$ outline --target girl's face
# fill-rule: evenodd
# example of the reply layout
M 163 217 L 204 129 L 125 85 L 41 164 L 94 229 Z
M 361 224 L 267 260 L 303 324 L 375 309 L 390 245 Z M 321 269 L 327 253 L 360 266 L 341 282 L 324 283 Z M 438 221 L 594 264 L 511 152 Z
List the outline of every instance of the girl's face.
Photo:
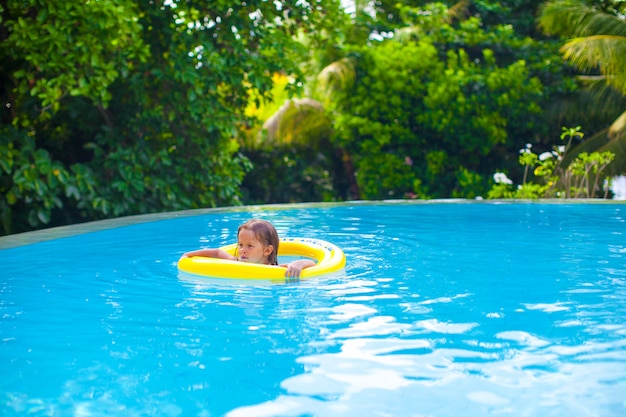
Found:
M 257 238 L 255 233 L 250 230 L 243 229 L 239 231 L 238 240 L 238 246 L 237 253 L 239 260 L 243 262 L 263 264 L 267 264 L 269 255 L 274 251 L 272 245 L 264 246 Z

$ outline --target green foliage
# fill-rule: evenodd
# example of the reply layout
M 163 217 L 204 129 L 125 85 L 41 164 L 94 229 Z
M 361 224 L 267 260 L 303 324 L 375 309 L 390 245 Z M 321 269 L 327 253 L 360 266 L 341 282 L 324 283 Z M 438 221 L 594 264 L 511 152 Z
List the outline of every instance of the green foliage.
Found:
M 584 136 L 579 127 L 569 128 L 564 128 L 560 139 L 568 141 L 566 145 L 554 146 L 552 152 L 545 152 L 539 155 L 533 152 L 531 144 L 520 150 L 519 162 L 524 168 L 522 183 L 516 190 L 512 190 L 512 181 L 504 174 L 499 172 L 494 175 L 494 185 L 488 194 L 488 198 L 517 198 L 526 199 L 549 198 L 582 198 L 607 197 L 609 178 L 602 173 L 613 160 L 615 155 L 610 152 L 579 153 L 568 166 L 563 163 L 568 152 L 571 148 L 572 138 Z
M 219 205 L 347 199 L 478 197 L 489 188 L 491 173 L 498 169 L 525 178 L 517 191 L 505 182 L 494 185 L 489 196 L 544 196 L 564 189 L 565 165 L 516 151 L 531 138 L 538 148 L 547 147 L 561 126 L 573 117 L 561 103 L 571 104 L 570 96 L 579 88 L 558 53 L 561 41 L 538 33 L 533 22 L 539 4 L 530 0 L 495 1 L 491 0 L 431 2 L 418 0 L 355 2 L 354 14 L 345 15 L 340 0 L 236 3 L 221 1 L 150 2 L 127 0 L 72 2 L 33 0 L 7 0 L 0 7 L 0 105 L 0 212 L 4 233 L 116 216 Z M 571 195 L 595 192 L 610 155 L 590 152 L 571 165 L 568 185 Z M 603 8 L 617 14 L 624 2 L 602 1 Z M 278 108 L 282 116 L 269 121 L 263 134 L 261 124 Z M 585 126 L 605 126 L 604 119 L 590 117 Z M 611 19 L 614 28 L 621 28 L 624 22 Z M 619 130 L 617 122 L 606 138 Z M 580 140 L 574 131 L 567 139 Z M 277 73 L 283 81 L 276 89 Z M 303 91 L 314 100 L 302 99 Z
M 416 192 L 411 189 L 415 175 L 407 177 L 406 158 L 411 156 L 411 149 L 420 146 L 423 139 L 415 135 L 411 128 L 415 123 L 415 116 L 423 107 L 418 98 L 426 93 L 426 81 L 430 74 L 438 71 L 438 61 L 432 58 L 436 56 L 436 50 L 429 44 L 402 44 L 395 42 L 386 42 L 374 48 L 363 48 L 357 51 L 360 57 L 358 80 L 352 93 L 347 95 L 340 114 L 335 115 L 336 143 L 353 155 L 360 190 L 363 198 L 377 198 L 402 197 L 405 193 Z M 398 177 L 397 172 L 403 172 L 401 182 L 395 187 L 386 179 Z
M 335 201 L 338 190 L 343 189 L 339 156 L 329 143 L 330 125 L 321 103 L 311 99 L 290 99 L 285 90 L 288 77 L 282 74 L 276 74 L 274 78 L 275 85 L 271 93 L 276 101 L 265 101 L 260 104 L 250 103 L 246 113 L 258 116 L 259 121 L 241 133 L 239 140 L 241 144 L 241 151 L 250 161 L 253 168 L 245 177 L 241 185 L 242 201 L 246 204 L 265 204 L 308 201 Z
M 421 186 L 421 181 L 415 176 L 411 166 L 413 161 L 410 158 L 390 153 L 379 153 L 370 156 L 369 158 L 364 158 L 359 161 L 357 178 L 360 190 L 370 199 L 409 198 L 422 198 L 427 197 Z
M 433 37 L 442 42 L 456 30 L 460 38 L 472 32 L 475 39 L 482 36 L 475 32 L 480 25 L 474 22 L 469 29 L 454 29 L 444 22 L 445 31 L 426 30 L 429 26 L 420 26 L 420 31 L 437 32 L 436 36 L 422 36 L 417 40 L 400 42 L 389 40 L 370 48 L 358 49 L 359 62 L 355 87 L 340 105 L 341 114 L 335 115 L 336 142 L 353 156 L 359 187 L 363 198 L 401 198 L 406 195 L 417 195 L 422 198 L 475 197 L 486 191 L 490 175 L 501 151 L 512 144 L 511 137 L 522 137 L 540 126 L 542 85 L 538 78 L 531 76 L 524 60 L 500 66 L 492 50 L 484 49 L 480 59 L 471 59 L 464 49 L 449 50 L 442 58 L 432 42 Z M 438 20 L 433 18 L 429 24 L 434 26 Z M 413 184 L 419 184 L 419 189 L 413 189 Z
M 413 197 L 476 197 L 488 191 L 490 174 L 497 167 L 504 166 L 513 173 L 518 169 L 515 153 L 530 136 L 543 146 L 569 117 L 563 105 L 579 87 L 558 52 L 560 41 L 539 33 L 533 23 L 539 3 L 526 0 L 500 2 L 487 0 L 438 3 L 410 0 L 397 2 L 378 1 L 374 4 L 379 16 L 371 29 L 377 33 L 371 39 L 390 37 L 385 31 L 393 30 L 393 39 L 350 48 L 337 63 L 350 63 L 356 74 L 352 83 L 338 83 L 345 91 L 334 91 L 328 110 L 335 130 L 334 144 L 351 157 L 360 192 L 359 198 Z M 435 53 L 423 53 L 427 44 Z M 389 186 L 391 177 L 398 182 Z M 349 71 L 331 71 L 340 75 Z
M 505 1 L 483 0 L 450 0 L 441 2 L 450 11 L 446 14 L 451 18 L 462 19 L 468 16 L 480 16 L 483 29 L 488 32 L 492 28 L 504 25 L 511 25 L 522 36 L 534 36 L 538 35 L 534 22 L 537 9 L 540 3 L 535 0 L 509 0 Z M 425 9 L 431 4 L 433 0 L 378 0 L 372 3 L 379 17 L 375 22 L 375 29 L 382 31 L 393 30 L 404 26 L 406 20 L 402 13 L 404 8 Z
M 94 196 L 94 188 L 92 172 L 79 165 L 74 165 L 66 169 L 62 163 L 52 160 L 49 152 L 43 149 L 37 149 L 32 134 L 10 127 L 3 127 L 0 133 L 0 154 L 4 155 L 0 163 L 0 216 L 4 230 L 15 228 L 29 229 L 29 227 L 48 224 L 51 220 L 53 213 L 69 202 L 82 206 Z
M 111 95 L 107 88 L 119 77 L 128 74 L 136 63 L 147 61 L 148 51 L 142 39 L 135 5 L 129 1 L 117 1 L 70 2 L 59 0 L 30 0 L 26 1 L 8 1 L 3 19 L 9 35 L 2 41 L 3 57 L 7 51 L 18 51 L 19 61 L 11 76 L 15 78 L 17 106 L 21 104 L 19 100 L 31 96 L 37 98 L 43 114 L 47 110 L 58 111 L 63 98 L 69 96 L 83 96 L 106 107 Z M 30 123 L 28 117 L 20 118 L 20 124 L 27 127 Z
M 536 103 L 541 93 L 541 86 L 537 78 L 530 78 L 524 62 L 520 61 L 503 68 L 498 66 L 489 50 L 484 50 L 484 62 L 481 66 L 471 62 L 461 49 L 458 53 L 449 53 L 446 69 L 440 78 L 436 78 L 429 83 L 428 94 L 424 100 L 427 112 L 417 117 L 421 123 L 441 135 L 444 143 L 450 145 L 459 145 L 469 157 L 478 158 L 487 154 L 495 145 L 505 143 L 507 139 L 507 126 L 512 125 L 520 129 L 533 128 L 534 116 L 540 113 L 540 109 Z
M 624 18 L 626 3 L 620 0 L 549 0 L 541 6 L 538 23 L 545 32 L 560 35 L 566 39 L 561 48 L 564 59 L 583 73 L 578 79 L 586 87 L 583 91 L 585 99 L 580 107 L 585 115 L 594 115 L 596 120 L 600 120 L 600 130 L 592 134 L 590 139 L 580 144 L 573 153 L 610 151 L 616 155 L 615 163 L 611 164 L 610 169 L 614 175 L 626 173 L 626 114 L 624 102 L 626 95 L 626 24 Z M 585 125 L 590 126 L 586 120 Z
M 308 149 L 275 147 L 251 150 L 246 151 L 246 155 L 254 165 L 254 169 L 245 176 L 241 185 L 242 195 L 242 200 L 249 204 L 264 204 L 327 201 L 336 201 L 335 190 L 342 185 L 335 182 L 340 180 L 333 175 L 339 169 L 332 164 L 338 163 L 333 159 L 329 159 L 320 151 Z
M 240 182 L 251 167 L 234 138 L 250 119 L 244 114 L 252 90 L 259 101 L 269 98 L 274 73 L 284 71 L 295 79 L 286 89 L 292 93 L 299 82 L 298 54 L 303 50 L 293 37 L 298 30 L 306 30 L 323 21 L 322 10 L 303 3 L 248 2 L 236 5 L 225 2 L 148 2 L 128 0 L 77 2 L 26 0 L 9 0 L 1 11 L 5 30 L 0 31 L 1 117 L 0 142 L 4 156 L 0 176 L 3 197 L 0 206 L 4 233 L 13 233 L 41 227 L 116 216 L 190 208 L 240 204 Z
M 457 172 L 457 176 L 456 180 L 458 185 L 457 189 L 453 190 L 451 197 L 456 198 L 474 198 L 481 197 L 485 189 L 483 176 L 479 173 L 470 171 L 462 166 Z

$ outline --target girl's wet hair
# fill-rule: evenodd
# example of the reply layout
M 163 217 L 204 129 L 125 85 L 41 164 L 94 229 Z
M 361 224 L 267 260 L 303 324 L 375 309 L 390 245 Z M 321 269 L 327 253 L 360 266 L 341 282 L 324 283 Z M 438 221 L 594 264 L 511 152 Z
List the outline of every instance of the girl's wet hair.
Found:
M 241 230 L 249 230 L 253 232 L 258 240 L 265 246 L 272 245 L 273 249 L 272 253 L 268 257 L 268 265 L 278 265 L 278 261 L 277 256 L 279 244 L 279 238 L 276 230 L 270 222 L 264 220 L 252 219 L 243 224 L 238 228 L 237 235 L 238 237 Z

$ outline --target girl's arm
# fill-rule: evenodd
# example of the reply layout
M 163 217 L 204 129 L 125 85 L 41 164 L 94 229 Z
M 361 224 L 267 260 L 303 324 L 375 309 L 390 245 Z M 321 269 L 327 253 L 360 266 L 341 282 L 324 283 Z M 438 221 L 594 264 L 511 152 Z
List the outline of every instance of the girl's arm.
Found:
M 288 263 L 290 264 L 281 264 L 280 266 L 287 268 L 285 275 L 287 277 L 296 278 L 300 277 L 301 271 L 306 268 L 317 265 L 313 260 L 306 259 L 302 259 L 298 260 Z
M 184 257 L 188 257 L 199 256 L 204 257 L 217 258 L 231 260 L 237 260 L 236 257 L 220 249 L 202 249 L 198 250 L 187 252 L 182 255 Z

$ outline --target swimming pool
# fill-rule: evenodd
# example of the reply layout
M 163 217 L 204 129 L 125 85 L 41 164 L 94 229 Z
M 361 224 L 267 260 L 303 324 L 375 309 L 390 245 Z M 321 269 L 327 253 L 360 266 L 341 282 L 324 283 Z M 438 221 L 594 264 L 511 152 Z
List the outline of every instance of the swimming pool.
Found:
M 508 203 L 450 202 L 401 202 L 273 206 L 187 212 L 101 223 L 0 239 L 2 271 L 0 282 L 0 416 L 405 416 L 625 416 L 626 405 L 626 205 L 615 203 Z M 183 251 L 234 243 L 237 227 L 252 216 L 272 221 L 282 237 L 317 237 L 339 245 L 347 255 L 347 266 L 340 274 L 293 283 L 242 282 L 194 277 L 177 272 L 176 263 Z

